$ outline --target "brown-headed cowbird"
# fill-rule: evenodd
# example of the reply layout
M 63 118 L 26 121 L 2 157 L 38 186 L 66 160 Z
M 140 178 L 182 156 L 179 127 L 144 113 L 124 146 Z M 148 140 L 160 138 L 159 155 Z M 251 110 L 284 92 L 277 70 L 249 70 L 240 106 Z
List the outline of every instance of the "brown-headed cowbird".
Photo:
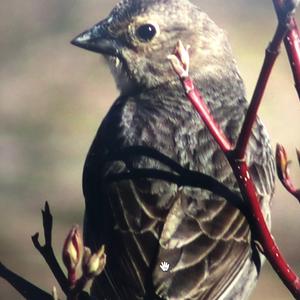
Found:
M 83 188 L 86 201 L 85 224 L 85 238 L 87 245 L 96 250 L 101 244 L 105 244 L 108 257 L 105 272 L 93 282 L 92 293 L 99 299 L 119 300 L 156 299 L 184 300 L 191 299 L 246 299 L 255 285 L 259 269 L 254 262 L 249 225 L 240 210 L 227 200 L 210 191 L 186 185 L 181 186 L 164 178 L 154 176 L 155 171 L 172 174 L 177 173 L 159 157 L 148 154 L 154 151 L 189 170 L 205 173 L 239 194 L 235 177 L 224 155 L 186 97 L 184 91 L 167 58 L 180 38 L 185 45 L 191 45 L 190 55 L 191 59 L 190 73 L 217 121 L 233 143 L 236 141 L 247 107 L 243 82 L 238 72 L 226 35 L 205 13 L 187 0 L 124 0 L 115 6 L 108 17 L 74 39 L 72 43 L 78 46 L 104 55 L 115 78 L 120 94 L 100 126 L 86 159 L 83 177 Z M 274 161 L 268 138 L 262 123 L 257 119 L 247 151 L 247 160 L 265 215 L 269 223 L 269 202 L 274 188 Z

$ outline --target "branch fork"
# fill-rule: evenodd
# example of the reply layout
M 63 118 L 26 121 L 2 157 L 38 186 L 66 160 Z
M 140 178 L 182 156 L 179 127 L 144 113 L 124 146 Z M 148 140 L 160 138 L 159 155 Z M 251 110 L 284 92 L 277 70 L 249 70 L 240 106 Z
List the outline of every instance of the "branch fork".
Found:
M 299 1 L 285 0 L 272 0 L 277 13 L 278 19 L 278 25 L 273 38 L 266 51 L 266 55 L 254 93 L 241 130 L 236 146 L 233 148 L 229 140 L 211 114 L 200 91 L 194 87 L 193 81 L 188 74 L 188 69 L 186 64 L 188 52 L 188 48 L 184 48 L 181 41 L 177 43 L 174 54 L 168 57 L 176 74 L 177 74 L 189 99 L 229 161 L 238 183 L 243 197 L 249 205 L 252 224 L 257 234 L 258 244 L 262 247 L 262 252 L 269 261 L 283 282 L 296 299 L 300 299 L 300 279 L 287 263 L 282 255 L 271 234 L 265 221 L 262 213 L 254 184 L 249 175 L 249 170 L 245 158 L 246 149 L 250 138 L 253 126 L 257 117 L 257 113 L 269 78 L 274 64 L 279 53 L 280 46 L 283 40 L 285 40 L 285 44 L 294 76 L 296 88 L 300 97 L 300 42 L 299 33 L 296 22 L 293 16 Z M 280 148 L 277 156 L 277 169 L 281 174 L 283 183 L 289 192 L 298 197 L 299 192 L 293 185 L 289 176 L 287 159 L 283 148 Z
M 41 245 L 39 241 L 39 233 L 32 235 L 32 241 L 35 247 L 43 257 L 51 270 L 61 288 L 68 300 L 93 300 L 84 290 L 89 282 L 93 280 L 102 273 L 106 264 L 106 255 L 104 245 L 97 252 L 93 253 L 88 247 L 84 247 L 82 237 L 79 230 L 79 226 L 76 225 L 72 227 L 65 240 L 62 253 L 63 262 L 67 270 L 67 277 L 64 273 L 57 260 L 52 247 L 52 230 L 53 218 L 50 211 L 49 205 L 46 201 L 45 207 L 42 211 L 43 224 L 45 244 Z M 8 269 L 0 263 L 0 277 L 2 277 L 14 286 L 19 293 L 29 300 L 59 300 L 56 287 L 53 287 L 51 294 L 47 293 Z M 81 276 L 78 276 L 80 270 L 81 268 Z

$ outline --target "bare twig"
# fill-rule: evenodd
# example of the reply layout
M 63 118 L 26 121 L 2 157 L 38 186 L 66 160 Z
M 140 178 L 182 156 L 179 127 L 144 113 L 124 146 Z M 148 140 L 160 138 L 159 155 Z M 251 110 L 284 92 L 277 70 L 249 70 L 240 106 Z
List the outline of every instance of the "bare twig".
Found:
M 40 235 L 37 233 L 31 237 L 35 247 L 44 258 L 64 292 L 68 300 L 91 300 L 92 298 L 87 292 L 83 291 L 89 281 L 94 280 L 104 269 L 106 261 L 106 255 L 104 251 L 104 247 L 102 247 L 96 252 L 92 254 L 88 247 L 89 253 L 86 259 L 82 259 L 83 251 L 83 241 L 78 226 L 74 226 L 70 231 L 65 241 L 63 248 L 63 260 L 67 268 L 69 279 L 65 276 L 56 259 L 52 246 L 52 228 L 53 220 L 48 203 L 46 201 L 44 210 L 42 210 L 44 234 L 45 238 L 45 246 L 41 245 L 38 239 Z M 8 269 L 0 262 L 0 277 L 2 277 L 10 283 L 21 294 L 28 300 L 58 300 L 56 288 L 54 287 L 51 295 L 47 293 Z M 77 278 L 76 270 L 81 263 L 83 274 L 78 280 Z
M 257 113 L 262 98 L 269 78 L 274 64 L 279 53 L 280 46 L 283 39 L 284 39 L 294 76 L 296 89 L 300 98 L 300 41 L 298 28 L 294 17 L 293 16 L 296 6 L 295 1 L 289 0 L 284 1 L 280 0 L 273 0 L 274 5 L 278 16 L 278 25 L 272 41 L 266 51 L 265 59 L 261 71 L 252 99 L 251 103 L 246 116 L 239 139 L 238 140 L 236 150 L 237 151 L 236 156 L 239 159 L 243 159 Z
M 50 210 L 48 202 L 46 202 L 44 210 L 42 210 L 43 223 L 45 242 L 44 246 L 41 245 L 39 241 L 39 232 L 32 236 L 32 241 L 35 247 L 40 253 L 44 258 L 65 294 L 68 294 L 69 290 L 69 283 L 67 278 L 61 268 L 55 256 L 52 245 L 52 227 L 53 219 Z
M 30 300 L 53 300 L 52 296 L 36 286 L 10 270 L 1 263 L 0 264 L 0 277 L 4 278 L 7 282 L 9 282 L 19 293 L 27 299 Z
M 299 30 L 294 16 L 291 16 L 289 24 L 289 29 L 287 34 L 284 40 L 285 46 L 288 56 L 293 74 L 294 78 L 295 86 L 300 100 L 300 39 Z M 293 8 L 295 9 L 299 2 L 300 1 L 294 1 L 272 0 L 277 14 L 278 19 L 282 19 L 282 15 L 285 10 L 287 6 L 292 6 L 292 13 L 294 13 Z
M 243 159 L 245 155 L 246 150 L 253 126 L 256 119 L 257 113 L 259 107 L 269 78 L 274 64 L 279 53 L 279 48 L 285 34 L 288 29 L 280 23 L 277 28 L 276 32 L 272 41 L 266 51 L 265 58 L 257 84 L 248 110 L 242 127 L 241 133 L 237 142 L 236 152 L 235 156 L 239 159 Z
M 188 47 L 186 50 L 183 46 L 182 42 L 179 40 L 174 54 L 168 55 L 168 59 L 170 60 L 175 71 L 181 80 L 186 93 L 188 97 L 203 120 L 224 153 L 232 150 L 232 146 L 228 139 L 215 120 L 211 114 L 209 109 L 207 105 L 203 105 L 204 100 L 201 94 L 194 86 L 192 79 L 188 76 L 189 66 L 189 60 Z M 181 64 L 177 62 L 180 60 Z

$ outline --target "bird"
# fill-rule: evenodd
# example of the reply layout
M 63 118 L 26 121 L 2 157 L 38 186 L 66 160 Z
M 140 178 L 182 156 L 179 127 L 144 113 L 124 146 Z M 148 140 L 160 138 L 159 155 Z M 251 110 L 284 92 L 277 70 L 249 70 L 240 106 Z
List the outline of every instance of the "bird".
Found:
M 259 273 L 259 268 L 255 262 L 250 226 L 244 214 L 232 202 L 213 191 L 169 180 L 180 169 L 209 176 L 241 197 L 235 176 L 224 154 L 187 98 L 185 92 L 167 57 L 173 51 L 178 39 L 185 45 L 190 45 L 190 76 L 201 93 L 213 116 L 232 143 L 236 143 L 248 106 L 243 83 L 226 34 L 205 12 L 188 0 L 124 0 L 118 2 L 107 17 L 74 38 L 71 43 L 76 46 L 102 55 L 110 68 L 120 94 L 101 123 L 86 158 L 83 173 L 83 192 L 85 199 L 84 238 L 87 245 L 95 251 L 104 243 L 107 254 L 107 264 L 103 273 L 92 283 L 91 292 L 97 299 L 118 300 L 184 300 L 247 299 L 255 286 Z M 274 158 L 268 134 L 261 120 L 257 117 L 247 149 L 246 157 L 251 177 L 255 185 L 265 218 L 270 227 L 270 203 L 274 189 Z

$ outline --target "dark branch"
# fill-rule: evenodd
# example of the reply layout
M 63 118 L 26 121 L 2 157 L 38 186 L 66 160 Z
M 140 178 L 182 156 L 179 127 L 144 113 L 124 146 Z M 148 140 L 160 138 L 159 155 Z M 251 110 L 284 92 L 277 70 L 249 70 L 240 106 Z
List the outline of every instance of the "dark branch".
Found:
M 241 210 L 242 213 L 246 216 L 248 215 L 247 210 L 247 206 L 243 199 L 241 198 L 239 194 L 232 191 L 223 184 L 218 181 L 212 177 L 199 172 L 197 172 L 186 170 L 184 174 L 178 175 L 166 171 L 151 169 L 132 169 L 128 172 L 126 172 L 115 174 L 110 174 L 106 179 L 108 183 L 125 180 L 136 180 L 145 178 L 152 179 L 158 179 L 177 184 L 179 186 L 184 186 L 201 188 L 212 192 L 226 199 L 230 203 L 234 206 Z
M 61 268 L 55 256 L 52 245 L 52 225 L 53 219 L 49 207 L 48 203 L 46 201 L 44 210 L 42 210 L 43 224 L 45 239 L 45 244 L 46 245 L 42 246 L 39 241 L 39 232 L 32 236 L 32 241 L 36 249 L 38 250 L 45 260 L 65 294 L 69 293 L 69 284 L 67 278 Z
M 23 278 L 18 275 L 7 268 L 1 263 L 0 264 L 0 277 L 4 278 L 7 282 L 8 282 L 25 298 L 29 300 L 53 300 L 52 296 L 44 291 Z

